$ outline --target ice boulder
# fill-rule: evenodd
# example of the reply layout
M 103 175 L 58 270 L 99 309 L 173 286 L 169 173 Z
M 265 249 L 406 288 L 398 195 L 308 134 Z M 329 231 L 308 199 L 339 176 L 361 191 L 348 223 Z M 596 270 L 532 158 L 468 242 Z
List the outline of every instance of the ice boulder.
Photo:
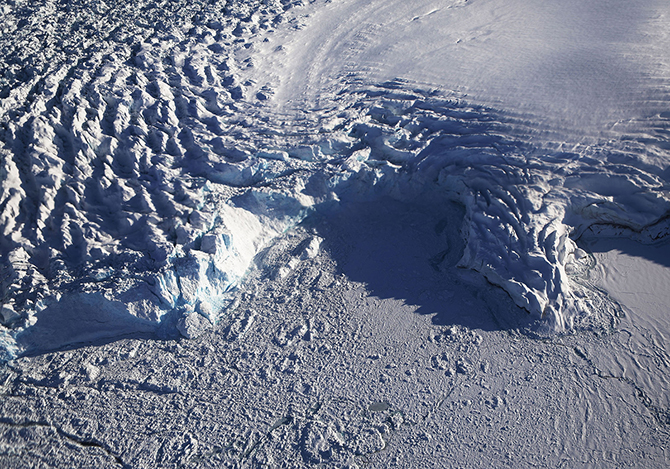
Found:
M 190 312 L 180 319 L 177 325 L 179 331 L 186 339 L 195 339 L 211 328 L 212 326 L 211 322 L 200 314 L 194 312 Z

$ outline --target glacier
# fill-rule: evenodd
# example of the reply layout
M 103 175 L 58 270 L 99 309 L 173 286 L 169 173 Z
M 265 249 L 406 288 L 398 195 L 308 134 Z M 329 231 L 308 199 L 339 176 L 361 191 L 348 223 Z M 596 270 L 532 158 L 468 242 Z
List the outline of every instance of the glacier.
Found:
M 590 306 L 589 291 L 570 278 L 583 265 L 585 253 L 574 243 L 584 232 L 617 233 L 650 243 L 667 237 L 670 208 L 667 181 L 669 116 L 666 111 L 617 125 L 597 135 L 574 132 L 567 136 L 546 123 L 537 125 L 528 116 L 477 104 L 459 92 L 434 88 L 403 79 L 369 83 L 355 75 L 338 79 L 341 91 L 309 108 L 273 105 L 273 92 L 282 92 L 279 79 L 254 70 L 254 53 L 262 58 L 286 51 L 261 52 L 281 23 L 280 3 L 254 14 L 208 18 L 204 9 L 194 24 L 153 30 L 134 43 L 112 42 L 106 48 L 92 47 L 77 63 L 50 61 L 45 72 L 11 88 L 2 105 L 2 296 L 2 343 L 8 357 L 54 349 L 75 343 L 136 333 L 174 334 L 194 312 L 212 325 L 235 304 L 237 290 L 258 254 L 281 235 L 314 213 L 343 201 L 363 201 L 389 196 L 397 200 L 417 202 L 436 193 L 463 206 L 466 214 L 460 232 L 466 247 L 458 265 L 479 272 L 490 282 L 504 289 L 543 331 L 555 333 L 614 321 L 606 312 Z M 46 340 L 52 322 L 71 319 L 74 309 L 79 326 Z
M 666 0 L 543 1 L 539 0 L 117 0 L 7 0 L 0 9 L 0 466 L 43 467 L 511 467 L 667 467 L 670 415 L 668 287 L 670 283 L 670 216 L 669 7 Z

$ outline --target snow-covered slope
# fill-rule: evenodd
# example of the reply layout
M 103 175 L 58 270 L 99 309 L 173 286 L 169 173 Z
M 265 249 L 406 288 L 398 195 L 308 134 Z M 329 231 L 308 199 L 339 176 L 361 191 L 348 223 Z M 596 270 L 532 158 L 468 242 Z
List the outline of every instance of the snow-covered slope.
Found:
M 288 35 L 282 42 L 287 57 L 280 59 L 267 57 L 274 68 L 284 69 L 287 77 L 277 94 L 284 100 L 323 100 L 324 90 L 340 91 L 342 78 L 353 76 L 368 83 L 378 83 L 401 77 L 429 86 L 466 93 L 470 102 L 533 114 L 536 122 L 560 122 L 560 126 L 601 131 L 618 120 L 645 117 L 667 110 L 667 51 L 670 47 L 667 25 L 667 3 L 660 1 L 624 1 L 585 2 L 566 0 L 548 3 L 537 0 L 454 0 L 441 2 L 422 0 L 412 1 L 342 1 L 329 3 L 315 12 L 302 31 Z
M 342 201 L 365 201 L 385 196 L 418 204 L 439 194 L 466 207 L 461 234 L 466 244 L 459 265 L 481 272 L 490 282 L 500 286 L 547 331 L 612 323 L 609 313 L 590 304 L 590 291 L 570 277 L 580 273 L 585 255 L 573 242 L 585 230 L 615 230 L 648 242 L 665 237 L 670 206 L 667 189 L 669 117 L 663 86 L 668 64 L 663 3 L 614 2 L 606 9 L 567 1 L 560 8 L 525 2 L 472 1 L 402 3 L 349 1 L 292 6 L 289 2 L 169 5 L 133 5 L 121 3 L 107 10 L 76 2 L 64 13 L 52 3 L 6 6 L 2 44 L 6 65 L 0 119 L 2 123 L 2 344 L 10 355 L 53 349 L 77 342 L 136 333 L 170 334 L 213 323 L 235 302 L 236 290 L 255 256 L 276 237 L 308 216 Z M 66 321 L 73 325 L 54 335 L 52 325 Z

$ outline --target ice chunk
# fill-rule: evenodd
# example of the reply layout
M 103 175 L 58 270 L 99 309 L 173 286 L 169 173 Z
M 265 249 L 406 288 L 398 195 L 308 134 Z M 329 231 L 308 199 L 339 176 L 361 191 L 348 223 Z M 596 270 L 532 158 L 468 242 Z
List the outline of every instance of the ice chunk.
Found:
M 16 312 L 11 304 L 3 304 L 0 310 L 0 314 L 2 317 L 2 321 L 1 319 L 2 324 L 7 324 L 20 317 L 20 315 Z
M 213 327 L 210 321 L 201 315 L 195 312 L 192 312 L 187 314 L 179 320 L 177 327 L 180 333 L 187 339 L 195 339 Z
M 310 239 L 303 252 L 301 256 L 304 259 L 311 259 L 317 256 L 319 252 L 322 241 L 322 238 L 314 236 Z
M 136 315 L 138 311 L 134 311 L 117 298 L 108 298 L 99 292 L 89 294 L 85 293 L 65 294 L 49 302 L 44 309 L 35 313 L 35 323 L 16 334 L 16 349 L 19 353 L 30 352 L 41 352 L 49 350 L 56 350 L 68 345 L 86 342 L 94 342 L 127 334 L 155 332 L 159 324 L 145 317 L 150 315 Z
M 257 153 L 257 156 L 260 158 L 270 159 L 284 161 L 288 161 L 290 155 L 286 151 L 274 150 L 262 150 Z

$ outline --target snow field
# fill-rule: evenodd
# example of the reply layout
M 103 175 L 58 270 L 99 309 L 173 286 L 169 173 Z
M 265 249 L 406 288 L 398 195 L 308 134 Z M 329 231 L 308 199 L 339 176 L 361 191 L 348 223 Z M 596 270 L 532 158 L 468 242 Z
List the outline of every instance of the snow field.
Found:
M 100 467 L 264 467 L 385 467 L 411 464 L 422 467 L 606 466 L 610 465 L 664 467 L 667 455 L 665 415 L 643 388 L 594 364 L 599 357 L 628 355 L 627 347 L 616 332 L 606 334 L 587 332 L 540 341 L 501 326 L 499 322 L 526 316 L 501 289 L 492 290 L 479 275 L 456 267 L 457 257 L 446 255 L 437 268 L 425 261 L 447 247 L 443 232 L 457 228 L 447 225 L 436 231 L 434 215 L 458 219 L 459 207 L 419 205 L 382 200 L 348 207 L 285 234 L 260 254 L 260 268 L 250 272 L 238 307 L 220 320 L 218 326 L 189 341 L 124 339 L 108 344 L 15 359 L 3 372 L 2 458 L 9 464 L 37 465 L 43 461 L 60 465 L 96 464 Z M 316 256 L 308 253 L 315 239 L 322 239 Z

